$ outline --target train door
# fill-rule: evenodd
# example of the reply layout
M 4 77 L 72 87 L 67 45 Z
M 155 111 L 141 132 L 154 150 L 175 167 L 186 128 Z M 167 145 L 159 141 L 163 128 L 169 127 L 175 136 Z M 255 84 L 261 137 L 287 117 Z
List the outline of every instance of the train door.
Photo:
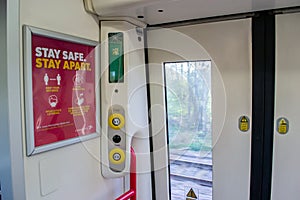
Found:
M 147 33 L 148 41 L 148 53 L 150 90 L 152 134 L 153 142 L 153 156 L 156 199 L 202 199 L 209 200 L 213 199 L 232 200 L 248 199 L 250 184 L 250 147 L 252 91 L 251 54 L 251 19 L 241 19 L 237 20 L 198 24 L 167 28 L 150 28 Z
M 299 76 L 300 72 L 299 63 L 300 42 L 299 38 L 300 32 L 300 13 L 295 13 L 291 14 L 276 15 L 276 55 L 275 106 L 275 115 L 274 140 L 273 163 L 272 194 L 272 200 L 279 200 L 284 199 L 295 200 L 300 198 L 299 190 L 300 184 L 300 175 L 298 171 L 300 162 L 298 155 L 299 151 L 299 140 L 300 140 L 298 123 L 300 110 L 299 103 L 299 94 L 298 89 L 300 86 Z

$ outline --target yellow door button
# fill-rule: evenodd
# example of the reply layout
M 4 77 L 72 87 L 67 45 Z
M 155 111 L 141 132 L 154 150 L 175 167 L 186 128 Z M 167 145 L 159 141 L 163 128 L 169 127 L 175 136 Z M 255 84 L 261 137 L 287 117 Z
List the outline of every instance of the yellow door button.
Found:
M 118 113 L 113 113 L 115 114 L 111 114 L 109 117 L 108 122 L 110 127 L 114 129 L 118 129 L 117 130 L 122 128 L 123 127 L 125 123 L 125 119 L 124 119 L 123 115 L 122 115 Z
M 114 164 L 122 164 L 125 160 L 125 154 L 123 150 L 119 148 L 115 148 L 111 150 L 109 154 L 109 158 L 111 163 Z

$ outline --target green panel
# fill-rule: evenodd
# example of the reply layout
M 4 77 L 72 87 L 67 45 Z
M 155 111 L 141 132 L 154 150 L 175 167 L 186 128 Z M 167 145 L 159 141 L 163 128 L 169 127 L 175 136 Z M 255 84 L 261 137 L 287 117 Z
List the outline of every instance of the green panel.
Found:
M 115 33 L 108 33 L 109 41 L 109 83 L 117 83 L 124 82 L 124 61 L 123 38 L 123 34 L 122 32 L 119 32 Z

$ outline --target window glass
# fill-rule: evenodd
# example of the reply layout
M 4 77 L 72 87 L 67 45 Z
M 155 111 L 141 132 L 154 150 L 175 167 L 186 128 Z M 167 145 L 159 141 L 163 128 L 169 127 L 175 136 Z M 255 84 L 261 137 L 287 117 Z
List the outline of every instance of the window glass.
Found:
M 212 200 L 212 121 L 211 98 L 211 61 L 192 61 L 186 62 L 165 63 L 165 75 L 167 114 L 168 136 L 169 150 L 171 199 L 176 200 L 180 199 L 189 200 L 195 199 L 208 200 Z

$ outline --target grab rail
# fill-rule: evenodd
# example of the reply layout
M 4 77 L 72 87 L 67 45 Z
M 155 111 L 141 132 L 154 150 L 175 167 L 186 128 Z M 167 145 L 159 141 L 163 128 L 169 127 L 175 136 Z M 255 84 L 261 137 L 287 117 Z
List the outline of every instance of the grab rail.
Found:
M 131 153 L 130 170 L 130 187 L 129 191 L 128 191 L 116 199 L 117 200 L 136 200 L 136 155 L 133 148 L 131 146 Z

